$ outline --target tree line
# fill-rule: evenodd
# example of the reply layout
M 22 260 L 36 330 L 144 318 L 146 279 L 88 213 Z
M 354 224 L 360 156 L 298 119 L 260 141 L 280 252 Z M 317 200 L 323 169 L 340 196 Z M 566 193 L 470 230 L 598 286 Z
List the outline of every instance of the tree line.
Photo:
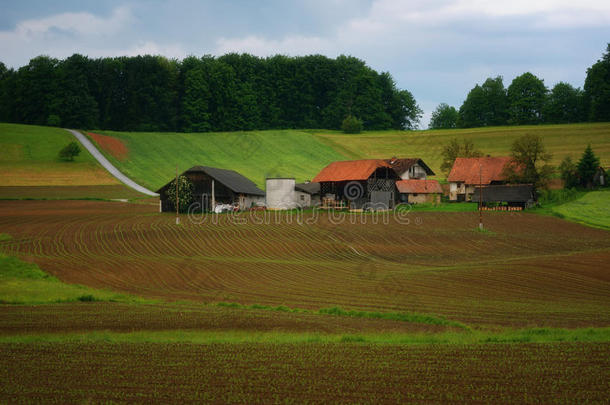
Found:
M 559 82 L 549 90 L 545 85 L 543 80 L 528 72 L 516 77 L 506 89 L 501 76 L 486 79 L 484 83 L 471 89 L 459 110 L 444 103 L 440 104 L 432 114 L 429 127 L 434 129 L 447 128 L 463 128 L 506 125 L 559 124 L 593 121 L 610 121 L 610 43 L 603 57 L 587 70 L 584 89 L 576 88 L 566 82 Z
M 422 112 L 411 93 L 397 88 L 392 76 L 386 72 L 378 73 L 359 59 L 348 56 L 340 56 L 334 59 L 319 55 L 296 57 L 278 56 L 261 58 L 246 54 L 228 54 L 220 57 L 204 56 L 200 58 L 192 56 L 180 61 L 158 56 L 116 57 L 92 59 L 77 53 L 63 60 L 40 55 L 18 70 L 8 69 L 0 61 L 0 121 L 29 124 L 125 131 L 178 131 L 191 132 L 294 128 L 320 128 L 339 129 L 346 116 L 353 116 L 361 120 L 364 129 L 411 129 L 416 127 Z

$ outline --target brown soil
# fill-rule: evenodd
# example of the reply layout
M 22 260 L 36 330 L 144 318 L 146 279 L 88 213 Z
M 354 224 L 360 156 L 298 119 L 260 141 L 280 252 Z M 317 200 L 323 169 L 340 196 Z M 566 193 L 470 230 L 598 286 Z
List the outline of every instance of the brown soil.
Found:
M 0 402 L 81 403 L 85 402 L 158 403 L 430 403 L 606 403 L 610 387 L 610 344 L 496 344 L 463 346 L 443 345 L 399 346 L 340 344 L 275 345 L 271 344 L 66 344 L 0 344 Z
M 0 335 L 9 335 L 33 333 L 59 333 L 105 331 L 125 332 L 144 331 L 179 330 L 282 332 L 348 333 L 379 333 L 390 332 L 402 333 L 441 332 L 449 329 L 442 326 L 387 320 L 276 311 L 256 309 L 238 309 L 197 304 L 176 306 L 144 304 L 100 303 L 71 303 L 67 304 L 32 306 L 0 306 Z
M 488 325 L 577 327 L 582 326 L 607 326 L 610 322 L 610 233 L 553 218 L 524 213 L 490 213 L 485 216 L 486 234 L 475 231 L 478 221 L 477 213 L 410 213 L 402 225 L 390 217 L 389 223 L 372 223 L 372 216 L 349 216 L 339 225 L 323 214 L 312 224 L 302 225 L 273 220 L 274 213 L 253 213 L 242 217 L 248 224 L 236 224 L 228 215 L 221 215 L 218 223 L 193 224 L 185 215 L 180 226 L 175 225 L 173 216 L 156 213 L 157 206 L 84 201 L 1 201 L 0 206 L 0 230 L 13 236 L 12 240 L 0 242 L 0 252 L 16 255 L 36 263 L 65 282 L 115 290 L 153 298 L 207 302 L 230 301 L 315 309 L 330 306 L 381 311 L 407 311 L 439 314 L 471 324 Z M 254 224 L 264 215 L 271 215 L 270 224 Z

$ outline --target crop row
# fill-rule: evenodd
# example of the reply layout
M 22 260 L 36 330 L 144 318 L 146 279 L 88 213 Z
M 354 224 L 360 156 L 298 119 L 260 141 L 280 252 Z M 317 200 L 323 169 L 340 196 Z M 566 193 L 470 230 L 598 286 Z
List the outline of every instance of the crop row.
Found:
M 421 213 L 421 225 L 402 225 L 391 221 L 387 224 L 333 223 L 323 216 L 310 226 L 285 223 L 235 225 L 227 215 L 197 226 L 183 217 L 183 225 L 175 226 L 172 216 L 155 214 L 153 207 L 99 202 L 4 202 L 0 203 L 0 228 L 13 238 L 0 243 L 0 251 L 33 260 L 42 268 L 64 281 L 99 288 L 107 288 L 154 298 L 183 299 L 208 302 L 223 301 L 316 309 L 337 306 L 347 309 L 433 313 L 469 323 L 500 324 L 527 326 L 583 326 L 607 325 L 610 315 L 610 282 L 606 274 L 610 253 L 607 232 L 527 214 L 494 214 L 487 219 L 489 234 L 478 233 L 466 225 L 475 219 L 471 213 Z
M 485 345 L 451 346 L 426 345 L 405 347 L 350 344 L 217 344 L 203 345 L 181 344 L 73 344 L 3 344 L 0 351 L 0 400 L 10 402 L 28 401 L 61 402 L 177 402 L 268 403 L 287 402 L 338 403 L 424 402 L 563 403 L 605 402 L 610 388 L 610 344 Z

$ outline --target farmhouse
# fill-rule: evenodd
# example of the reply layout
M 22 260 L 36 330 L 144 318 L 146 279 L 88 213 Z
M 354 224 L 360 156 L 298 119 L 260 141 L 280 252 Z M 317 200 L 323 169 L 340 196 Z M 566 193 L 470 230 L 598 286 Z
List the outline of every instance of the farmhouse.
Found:
M 261 190 L 250 180 L 235 171 L 204 166 L 194 166 L 181 174 L 189 179 L 193 185 L 193 202 L 201 204 L 201 210 L 209 212 L 213 210 L 217 204 L 228 204 L 236 206 L 241 210 L 249 209 L 251 207 L 264 204 L 265 200 L 265 192 Z M 160 196 L 160 208 L 162 212 L 172 211 L 175 210 L 173 202 L 170 202 L 167 195 L 167 190 L 171 181 L 156 191 Z
M 482 201 L 482 205 L 486 207 L 492 206 L 501 208 L 506 207 L 523 209 L 531 207 L 534 202 L 534 187 L 530 184 L 520 184 L 516 185 L 492 185 L 481 187 L 476 186 L 471 201 L 476 202 Z
M 395 200 L 395 181 L 401 179 L 388 161 L 381 159 L 368 159 L 366 160 L 340 161 L 327 165 L 311 182 L 320 183 L 320 193 L 323 208 L 340 208 L 361 209 L 365 208 L 382 209 L 393 208 Z
M 432 176 L 436 174 L 419 158 L 397 158 L 393 157 L 393 158 L 385 160 L 395 170 L 402 180 L 411 180 L 418 179 L 422 180 L 427 178 L 427 176 Z
M 411 179 L 407 180 L 401 180 L 396 182 L 396 186 L 399 194 L 399 202 L 412 204 L 421 203 L 433 203 L 437 204 L 441 202 L 442 189 L 437 180 L 424 180 Z
M 320 191 L 320 184 L 307 182 L 305 183 L 296 183 L 294 178 L 266 178 L 266 208 L 274 210 L 312 207 L 312 205 L 318 205 L 320 201 L 319 197 Z
M 485 186 L 505 184 L 507 179 L 504 174 L 504 170 L 507 164 L 511 161 L 511 157 L 483 157 L 479 158 L 456 158 L 453 166 L 448 178 L 449 186 L 449 197 L 450 201 L 470 201 L 477 185 L 481 184 Z

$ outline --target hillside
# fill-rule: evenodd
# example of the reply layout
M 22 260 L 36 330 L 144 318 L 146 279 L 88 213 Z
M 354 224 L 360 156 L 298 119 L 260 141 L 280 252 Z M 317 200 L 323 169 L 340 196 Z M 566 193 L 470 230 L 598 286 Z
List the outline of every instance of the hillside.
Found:
M 137 182 L 152 190 L 158 189 L 174 176 L 177 164 L 180 172 L 196 165 L 204 165 L 236 170 L 264 188 L 265 177 L 295 177 L 299 181 L 313 178 L 322 167 L 335 160 L 345 160 L 351 157 L 328 145 L 326 141 L 308 132 L 293 130 L 273 131 L 232 132 L 226 133 L 122 133 L 107 131 L 99 132 L 119 139 L 126 146 L 128 151 L 126 155 L 116 153 L 116 148 L 99 146 L 114 165 Z
M 551 164 L 558 165 L 565 156 L 570 155 L 577 161 L 589 142 L 592 146 L 596 155 L 600 157 L 602 165 L 606 166 L 610 165 L 610 123 L 588 124 L 553 125 L 533 126 L 498 127 L 446 130 L 366 132 L 355 136 L 332 131 L 316 132 L 317 137 L 324 140 L 336 150 L 341 150 L 346 154 L 362 157 L 387 157 L 396 156 L 401 157 L 414 156 L 421 157 L 442 178 L 446 177 L 440 172 L 442 147 L 453 138 L 465 138 L 473 141 L 476 147 L 484 153 L 493 156 L 509 155 L 512 141 L 525 134 L 537 134 L 542 137 L 548 150 L 553 156 Z
M 0 123 L 0 176 L 3 180 L 0 186 L 0 198 L 52 198 L 136 198 L 142 195 L 126 187 L 104 169 L 85 148 L 81 147 L 81 153 L 71 162 L 61 161 L 58 157 L 58 151 L 70 142 L 76 139 L 64 129 L 48 127 Z
M 552 164 L 558 164 L 568 154 L 577 160 L 587 144 L 591 144 L 604 165 L 610 165 L 610 123 L 585 124 L 508 127 L 426 131 L 381 131 L 350 135 L 335 131 L 313 130 L 291 130 L 188 134 L 180 133 L 124 133 L 105 131 L 101 133 L 120 139 L 128 149 L 128 155 L 115 157 L 106 149 L 106 156 L 126 174 L 151 189 L 157 189 L 173 176 L 177 164 L 181 171 L 198 164 L 235 169 L 263 187 L 265 177 L 272 176 L 294 177 L 299 181 L 310 179 L 330 161 L 363 158 L 406 157 L 417 156 L 423 158 L 437 174 L 437 178 L 445 178 L 440 171 L 442 147 L 453 137 L 471 139 L 482 152 L 494 156 L 510 154 L 511 142 L 526 133 L 534 133 L 542 136 L 548 149 L 553 155 Z
M 118 180 L 108 174 L 86 150 L 82 147 L 80 155 L 76 157 L 74 162 L 65 162 L 58 159 L 58 151 L 70 142 L 76 139 L 66 131 L 59 128 L 0 123 L 0 174 L 3 179 L 3 186 L 62 186 L 103 185 L 120 184 Z

